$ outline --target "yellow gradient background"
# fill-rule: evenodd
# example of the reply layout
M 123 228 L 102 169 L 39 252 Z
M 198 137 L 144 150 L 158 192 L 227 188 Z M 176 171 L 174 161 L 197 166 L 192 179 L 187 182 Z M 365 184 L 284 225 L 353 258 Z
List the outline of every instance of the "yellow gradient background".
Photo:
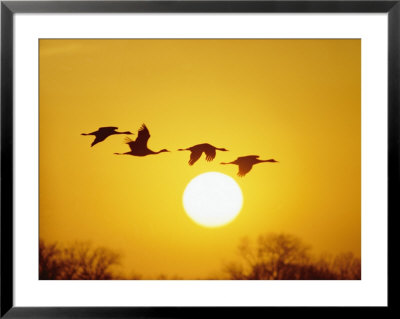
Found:
M 70 243 L 76 241 L 90 241 L 97 246 L 105 246 L 121 253 L 123 272 L 142 274 L 144 279 L 163 274 L 191 279 L 204 278 L 220 272 L 223 262 L 235 260 L 237 244 L 244 235 L 253 238 L 267 232 L 294 234 L 313 246 L 313 251 L 335 253 L 350 251 L 361 256 L 361 40 L 40 40 L 40 237 L 49 242 Z M 217 171 L 233 177 L 241 187 L 244 199 L 242 211 L 232 223 L 219 228 L 205 228 L 194 223 L 185 213 L 182 204 L 182 194 L 189 181 L 197 175 L 209 171 Z M 142 122 L 147 124 L 151 134 L 148 147 L 156 151 L 166 148 L 174 152 L 144 157 L 116 156 L 113 152 L 126 152 L 130 149 L 123 143 L 124 135 L 115 135 L 91 148 L 92 136 L 80 136 L 103 126 L 117 126 L 121 132 L 129 130 L 136 134 Z M 204 142 L 227 148 L 230 152 L 218 152 L 215 161 L 208 163 L 202 157 L 192 168 L 187 164 L 189 153 L 175 150 Z M 218 164 L 240 156 L 258 154 L 262 159 L 275 158 L 279 164 L 258 163 L 245 178 L 236 177 L 237 166 Z

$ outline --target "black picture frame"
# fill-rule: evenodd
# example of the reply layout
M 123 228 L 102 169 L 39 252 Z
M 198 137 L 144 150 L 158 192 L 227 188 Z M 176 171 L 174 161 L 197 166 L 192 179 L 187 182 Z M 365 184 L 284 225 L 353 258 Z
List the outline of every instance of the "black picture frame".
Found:
M 236 308 L 222 307 L 155 307 L 151 308 L 141 307 L 15 307 L 13 301 L 13 128 L 13 21 L 15 13 L 111 13 L 134 12 L 205 13 L 245 12 L 250 13 L 261 12 L 280 13 L 388 13 L 388 151 L 388 244 L 389 252 L 392 247 L 391 216 L 398 212 L 400 175 L 399 169 L 400 131 L 399 125 L 400 109 L 400 0 L 392 1 L 370 0 L 348 1 L 343 0 L 323 1 L 260 1 L 1 1 L 1 280 L 1 317 L 14 318 L 114 318 L 150 317 L 159 318 L 222 316 L 237 315 L 247 317 L 292 311 L 296 311 L 296 315 L 302 315 L 311 310 L 326 315 L 326 307 L 258 307 L 240 307 Z M 392 296 L 389 290 L 388 307 L 377 307 L 373 310 L 366 307 L 357 308 L 358 311 L 372 312 L 379 311 L 389 311 L 393 305 Z M 342 310 L 342 307 L 329 307 L 332 314 Z

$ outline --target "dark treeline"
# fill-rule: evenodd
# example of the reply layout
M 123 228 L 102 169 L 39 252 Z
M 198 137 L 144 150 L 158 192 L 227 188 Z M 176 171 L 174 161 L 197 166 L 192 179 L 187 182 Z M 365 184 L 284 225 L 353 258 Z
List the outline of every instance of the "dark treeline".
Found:
M 106 280 L 117 279 L 113 271 L 113 266 L 118 265 L 120 260 L 120 255 L 106 248 L 101 247 L 97 248 L 93 248 L 89 243 L 76 243 L 66 247 L 61 247 L 56 244 L 46 244 L 43 240 L 39 240 L 39 279 L 46 280 Z
M 335 256 L 329 255 L 323 255 L 319 257 L 314 257 L 310 252 L 310 247 L 306 245 L 298 238 L 292 235 L 271 233 L 259 236 L 255 244 L 248 239 L 243 239 L 238 248 L 238 253 L 240 257 L 240 261 L 227 264 L 224 269 L 229 279 L 242 280 L 361 280 L 361 262 L 360 258 L 356 258 L 352 253 L 343 253 Z
M 311 249 L 298 238 L 292 235 L 271 233 L 259 236 L 256 242 L 252 242 L 248 239 L 243 239 L 238 247 L 239 260 L 227 264 L 223 267 L 222 274 L 204 279 L 259 280 L 361 280 L 361 261 L 351 253 L 343 253 L 335 256 L 327 255 L 316 257 L 311 254 Z M 103 247 L 94 248 L 89 243 L 76 243 L 70 246 L 62 247 L 56 244 L 47 244 L 40 239 L 39 250 L 39 280 L 139 280 L 143 277 L 139 274 L 133 273 L 127 276 L 117 272 L 121 256 L 115 252 Z M 184 278 L 176 276 L 169 276 L 161 274 L 153 279 L 160 280 L 179 280 Z

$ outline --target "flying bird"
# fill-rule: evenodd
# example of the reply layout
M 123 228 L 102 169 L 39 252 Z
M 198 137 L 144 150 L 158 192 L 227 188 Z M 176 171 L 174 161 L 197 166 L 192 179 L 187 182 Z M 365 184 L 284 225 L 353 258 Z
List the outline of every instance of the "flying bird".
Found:
M 261 160 L 260 160 L 258 155 L 251 155 L 249 156 L 239 157 L 235 160 L 231 162 L 225 163 L 226 162 L 221 162 L 221 164 L 234 164 L 239 166 L 239 170 L 237 175 L 241 177 L 245 176 L 252 168 L 255 164 L 266 162 L 276 163 L 277 162 L 275 159 Z
M 103 141 L 108 137 L 112 135 L 121 134 L 134 134 L 128 131 L 124 132 L 117 132 L 118 127 L 100 127 L 98 130 L 90 133 L 83 133 L 80 135 L 94 135 L 95 137 L 94 141 L 92 142 L 91 147 L 92 147 L 98 143 Z
M 214 146 L 207 143 L 202 143 L 204 144 L 200 144 L 184 149 L 178 149 L 178 151 L 183 151 L 188 150 L 186 151 L 191 151 L 190 159 L 188 163 L 191 165 L 198 161 L 204 151 L 206 158 L 207 161 L 212 161 L 216 156 L 216 150 L 223 151 L 228 151 L 227 149 L 223 148 L 218 148 Z
M 128 144 L 131 150 L 130 152 L 120 153 L 115 153 L 113 154 L 120 155 L 125 155 L 140 156 L 140 157 L 154 154 L 158 154 L 164 152 L 169 152 L 168 150 L 164 149 L 161 150 L 157 152 L 150 150 L 147 146 L 148 141 L 150 137 L 150 134 L 148 129 L 145 124 L 143 124 L 138 131 L 138 135 L 135 141 L 134 141 L 129 138 L 125 138 L 126 144 Z

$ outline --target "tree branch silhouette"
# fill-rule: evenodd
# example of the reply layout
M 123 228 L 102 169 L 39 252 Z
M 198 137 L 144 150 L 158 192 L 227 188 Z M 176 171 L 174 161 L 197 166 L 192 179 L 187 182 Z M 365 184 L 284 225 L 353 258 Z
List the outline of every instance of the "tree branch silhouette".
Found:
M 340 254 L 335 257 L 328 256 L 317 258 L 313 257 L 310 253 L 310 246 L 306 245 L 296 236 L 285 234 L 279 234 L 269 233 L 258 237 L 255 247 L 248 238 L 244 238 L 240 243 L 238 247 L 238 253 L 240 258 L 240 262 L 232 262 L 225 265 L 224 270 L 229 279 L 238 280 L 332 280 L 336 279 L 345 280 L 361 280 L 361 261 L 351 253 L 346 253 Z
M 76 243 L 67 247 L 60 247 L 56 244 L 47 244 L 42 240 L 39 241 L 39 279 L 44 280 L 105 280 L 116 279 L 112 269 L 114 265 L 118 265 L 120 260 L 120 255 L 104 247 L 93 248 L 90 243 Z

